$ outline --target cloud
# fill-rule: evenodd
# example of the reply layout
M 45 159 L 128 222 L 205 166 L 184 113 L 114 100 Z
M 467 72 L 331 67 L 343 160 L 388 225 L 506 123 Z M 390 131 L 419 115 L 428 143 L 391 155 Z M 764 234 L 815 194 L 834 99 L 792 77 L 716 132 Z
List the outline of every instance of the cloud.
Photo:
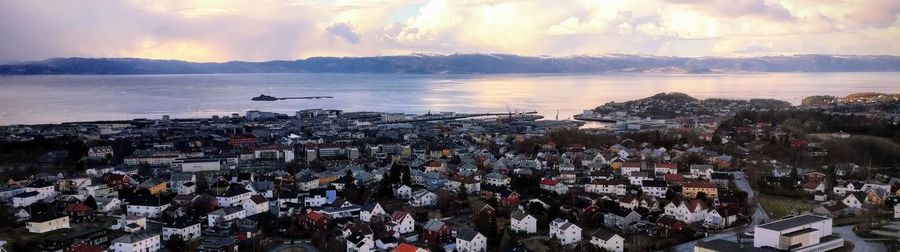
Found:
M 37 1 L 9 0 L 0 3 L 0 61 L 37 60 L 53 57 L 135 57 L 205 61 L 294 59 L 315 56 L 362 56 L 424 52 L 447 54 L 481 52 L 557 56 L 614 53 L 639 53 L 669 55 L 706 55 L 723 56 L 753 54 L 811 53 L 857 54 L 900 54 L 898 38 L 900 0 L 855 0 L 833 1 L 807 0 L 541 0 L 524 1 L 480 0 L 456 1 L 449 0 L 355 1 L 269 0 L 264 4 L 234 0 L 212 1 L 152 0 L 99 0 L 86 3 L 58 0 Z
M 358 44 L 360 41 L 360 35 L 353 31 L 354 27 L 350 24 L 346 23 L 335 23 L 325 29 L 333 35 L 341 38 L 347 42 L 353 44 Z

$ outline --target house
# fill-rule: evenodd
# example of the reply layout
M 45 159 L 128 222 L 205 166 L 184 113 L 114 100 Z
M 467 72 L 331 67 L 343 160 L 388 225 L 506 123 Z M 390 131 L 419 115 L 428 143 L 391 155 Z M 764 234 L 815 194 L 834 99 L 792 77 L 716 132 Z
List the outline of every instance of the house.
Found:
M 631 224 L 641 219 L 641 215 L 635 211 L 630 209 L 620 208 L 612 208 L 609 212 L 604 215 L 604 225 L 608 227 L 616 228 L 625 229 Z
M 451 190 L 458 190 L 462 187 L 465 192 L 471 193 L 475 192 L 479 192 L 481 187 L 479 181 L 475 177 L 471 176 L 464 176 L 458 175 L 452 177 L 447 183 L 447 188 Z
M 626 196 L 619 200 L 619 207 L 627 209 L 634 209 L 640 205 L 640 201 L 636 195 L 626 195 Z
M 676 219 L 673 216 L 665 215 L 657 219 L 657 231 L 662 233 L 663 235 L 667 237 L 671 234 L 676 234 L 680 233 L 689 229 L 688 225 L 681 221 Z
M 721 239 L 716 239 L 709 241 L 700 240 L 694 245 L 693 251 L 700 252 L 769 252 L 769 250 L 747 246 L 744 246 L 733 241 Z
M 152 178 L 138 184 L 137 188 L 140 189 L 145 189 L 149 191 L 151 195 L 155 195 L 165 191 L 167 190 L 167 182 L 158 180 L 153 178 Z
M 654 169 L 654 173 L 658 176 L 662 176 L 665 174 L 676 174 L 678 173 L 677 164 L 675 163 L 656 163 Z
M 321 185 L 320 184 L 319 178 L 313 176 L 308 174 L 301 176 L 296 181 L 298 185 L 300 191 L 309 191 L 317 188 Z
M 368 204 L 364 205 L 361 209 L 360 216 L 360 220 L 367 222 L 372 222 L 376 218 L 380 218 L 387 215 L 386 211 L 382 207 L 379 203 L 375 202 L 377 203 L 372 204 Z
M 852 213 L 859 209 L 854 210 L 849 208 L 842 202 L 838 201 L 834 202 L 825 203 L 813 209 L 812 213 L 824 216 L 828 216 L 833 218 L 842 216 L 847 213 Z
M 93 209 L 92 209 L 83 203 L 76 203 L 68 205 L 63 211 L 63 214 L 70 217 L 71 222 L 79 223 L 83 221 L 93 219 Z
M 663 180 L 646 180 L 642 182 L 641 188 L 644 194 L 654 197 L 660 198 L 665 197 L 665 195 L 668 190 L 668 183 Z
M 643 183 L 643 181 L 652 179 L 648 172 L 632 172 L 628 177 L 630 184 L 633 185 L 641 186 Z
M 425 242 L 431 244 L 441 244 L 450 241 L 451 237 L 451 233 L 450 226 L 441 221 L 437 219 L 430 219 L 423 227 L 423 234 Z
M 690 224 L 704 221 L 707 213 L 708 213 L 708 208 L 703 201 L 695 199 L 691 199 L 687 200 L 673 201 L 666 205 L 665 210 L 665 214 L 671 216 L 680 221 Z
M 238 186 L 234 185 L 230 187 L 225 192 L 221 194 L 216 197 L 218 204 L 223 207 L 236 206 L 244 206 L 245 202 L 249 200 L 251 196 L 251 192 L 245 188 Z
M 412 195 L 412 188 L 406 185 L 400 185 L 394 187 L 394 194 L 393 194 L 395 198 L 404 200 L 409 199 Z
M 571 245 L 580 242 L 582 238 L 581 234 L 582 230 L 581 228 L 567 220 L 556 218 L 549 225 L 549 234 L 550 238 L 554 238 L 559 239 L 560 243 L 564 246 Z
M 529 234 L 536 233 L 537 219 L 523 210 L 519 209 L 520 210 L 513 211 L 510 215 L 510 227 L 513 232 L 524 233 Z
M 171 205 L 167 202 L 163 201 L 158 197 L 155 197 L 143 195 L 139 195 L 128 199 L 126 209 L 126 213 L 131 216 L 140 216 L 150 218 L 156 218 L 160 217 L 163 211 L 167 209 Z
M 690 165 L 690 173 L 692 177 L 697 178 L 705 179 L 709 179 L 714 170 L 712 165 L 708 165 L 692 164 L 694 165 Z
M 718 197 L 718 191 L 716 185 L 710 182 L 704 181 L 692 181 L 682 185 L 682 193 L 684 197 L 691 198 L 696 198 L 697 194 L 701 192 L 705 194 L 707 198 L 713 198 Z
M 402 210 L 396 210 L 391 216 L 391 217 L 385 225 L 387 230 L 394 233 L 395 237 L 399 237 L 400 234 L 404 234 L 408 233 L 413 232 L 415 225 L 415 221 L 410 213 Z
M 601 228 L 597 228 L 591 235 L 590 243 L 595 246 L 609 252 L 620 252 L 624 251 L 624 237 L 612 232 L 610 232 Z
M 843 184 L 841 184 L 834 186 L 833 191 L 834 193 L 842 196 L 849 192 L 857 192 L 862 191 L 864 184 L 857 181 L 854 181 L 849 183 Z
M 550 179 L 542 179 L 540 186 L 541 189 L 553 192 L 559 195 L 562 195 L 567 193 L 568 191 L 568 187 L 566 186 L 558 180 Z
M 808 192 L 809 193 L 817 193 L 824 192 L 825 190 L 825 186 L 824 182 L 813 181 L 809 181 L 804 183 L 802 187 L 803 187 L 804 191 Z
M 169 180 L 170 190 L 173 190 L 179 194 L 190 194 L 196 192 L 196 175 L 189 173 L 176 173 L 171 176 Z
M 871 188 L 867 190 L 866 189 L 865 202 L 866 204 L 875 205 L 883 205 L 889 196 L 889 191 L 885 190 L 881 188 Z
M 585 192 L 592 193 L 603 194 L 626 195 L 626 185 L 624 182 L 616 180 L 594 180 L 593 182 L 584 186 Z
M 865 194 L 858 192 L 854 192 L 856 193 L 851 193 L 846 195 L 841 201 L 843 204 L 850 208 L 861 209 L 863 205 L 863 203 L 865 199 Z
M 500 173 L 493 172 L 488 174 L 484 177 L 483 183 L 495 186 L 508 186 L 511 180 L 512 179 L 508 176 Z
M 365 252 L 374 251 L 375 248 L 374 239 L 372 236 L 368 236 L 360 233 L 353 233 L 346 237 L 346 244 L 348 252 Z
M 38 216 L 33 216 L 30 220 L 26 222 L 26 229 L 31 233 L 44 233 L 60 229 L 65 229 L 70 228 L 70 218 L 67 216 L 59 216 L 37 215 Z
M 95 147 L 89 148 L 88 153 L 88 157 L 91 159 L 103 159 L 105 158 L 114 156 L 114 154 L 113 150 L 111 146 L 99 146 Z
M 732 174 L 728 173 L 716 172 L 710 175 L 710 181 L 714 184 L 719 187 L 728 187 L 729 183 L 734 179 Z
M 711 209 L 707 214 L 704 219 L 703 226 L 709 229 L 722 229 L 730 226 L 736 222 L 737 218 L 736 213 L 728 208 L 722 207 L 719 208 Z
M 131 234 L 126 235 L 113 240 L 110 249 L 114 252 L 152 252 L 161 250 L 160 234 L 145 232 L 145 233 Z
M 430 250 L 422 248 L 417 247 L 407 243 L 402 243 L 400 244 L 394 248 L 393 252 L 430 252 Z
M 165 241 L 169 240 L 173 235 L 179 235 L 183 240 L 187 241 L 191 241 L 197 239 L 201 237 L 201 226 L 199 222 L 193 220 L 188 218 L 182 217 L 162 226 L 162 240 Z
M 261 195 L 257 194 L 251 196 L 249 200 L 245 201 L 242 208 L 246 211 L 246 216 L 252 216 L 260 213 L 269 212 L 269 201 Z
M 24 192 L 18 194 L 12 197 L 13 205 L 15 207 L 24 207 L 29 206 L 34 203 L 38 201 L 43 200 L 56 195 L 57 193 L 53 184 L 48 182 L 44 180 L 37 180 L 24 187 Z
M 487 251 L 487 238 L 480 233 L 474 230 L 466 228 L 458 231 L 456 239 L 456 250 L 459 252 L 483 252 Z
M 777 250 L 804 251 L 827 251 L 842 247 L 845 241 L 840 237 L 836 236 L 832 233 L 832 218 L 808 214 L 779 220 L 757 226 L 755 230 L 753 246 L 759 248 L 765 248 Z
M 893 208 L 893 215 L 895 219 L 900 219 L 900 204 L 895 204 Z
M 301 224 L 303 224 L 306 228 L 316 230 L 323 230 L 329 226 L 332 222 L 332 220 L 329 216 L 316 211 L 313 211 L 306 214 L 301 220 Z
M 117 230 L 121 230 L 128 233 L 134 233 L 146 229 L 147 225 L 147 218 L 139 216 L 133 216 L 123 215 L 116 219 L 116 224 L 112 225 L 110 229 Z
M 421 189 L 414 192 L 411 197 L 409 201 L 409 205 L 421 207 L 431 206 L 435 204 L 437 200 L 437 195 L 434 193 L 424 189 Z
M 214 211 L 207 214 L 207 223 L 209 227 L 231 227 L 233 221 L 239 219 L 246 218 L 246 214 L 245 210 L 239 207 L 232 207 L 228 207 L 220 208 Z
M 187 158 L 182 161 L 181 166 L 181 172 L 190 173 L 209 171 L 218 171 L 222 169 L 223 165 L 223 160 L 216 158 Z
M 628 176 L 632 173 L 635 172 L 639 172 L 641 169 L 641 163 L 639 162 L 623 162 L 621 166 L 619 170 L 620 170 L 620 174 L 624 176 Z

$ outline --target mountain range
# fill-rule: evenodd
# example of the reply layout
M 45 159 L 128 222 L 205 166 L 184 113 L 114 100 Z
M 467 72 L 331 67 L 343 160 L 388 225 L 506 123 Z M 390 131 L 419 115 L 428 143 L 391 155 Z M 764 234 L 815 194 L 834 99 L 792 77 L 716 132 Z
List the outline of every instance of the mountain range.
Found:
M 0 75 L 77 74 L 200 74 L 223 73 L 359 73 L 456 74 L 577 73 L 597 73 L 652 72 L 675 73 L 758 72 L 887 72 L 900 71 L 900 56 L 816 55 L 767 56 L 761 57 L 678 57 L 635 55 L 575 56 L 565 57 L 538 57 L 503 54 L 459 54 L 445 55 L 414 54 L 399 56 L 347 57 L 315 57 L 297 60 L 283 60 L 259 62 L 234 61 L 219 63 L 203 63 L 172 60 L 157 60 L 133 58 L 55 58 L 39 61 L 0 65 Z

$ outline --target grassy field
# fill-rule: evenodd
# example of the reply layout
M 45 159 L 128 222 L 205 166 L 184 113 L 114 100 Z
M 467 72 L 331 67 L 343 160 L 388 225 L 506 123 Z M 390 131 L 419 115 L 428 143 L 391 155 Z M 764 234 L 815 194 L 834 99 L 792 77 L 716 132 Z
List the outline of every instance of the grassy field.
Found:
M 811 210 L 817 206 L 816 204 L 808 203 L 805 200 L 793 198 L 774 196 L 770 195 L 760 194 L 758 198 L 764 209 L 769 213 L 772 218 L 780 218 L 791 213 L 791 210 L 806 211 Z

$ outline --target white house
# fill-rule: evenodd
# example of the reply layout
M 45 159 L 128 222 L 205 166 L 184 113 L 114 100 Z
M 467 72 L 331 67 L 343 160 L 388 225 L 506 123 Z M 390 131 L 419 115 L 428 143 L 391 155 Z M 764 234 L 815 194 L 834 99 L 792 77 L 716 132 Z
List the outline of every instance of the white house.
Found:
M 415 225 L 415 221 L 412 216 L 412 215 L 405 211 L 397 210 L 392 215 L 389 221 L 385 224 L 389 230 L 395 231 L 395 236 L 399 236 L 400 234 L 404 234 L 408 233 L 413 232 Z
M 307 191 L 315 189 L 319 187 L 320 186 L 319 179 L 313 176 L 309 175 L 305 175 L 300 177 L 297 181 L 300 190 L 303 191 Z
M 567 193 L 568 191 L 568 187 L 564 184 L 559 181 L 560 180 L 548 179 L 543 179 L 541 182 L 540 187 L 541 189 L 553 192 L 559 195 L 562 195 Z
M 24 192 L 18 194 L 12 197 L 13 205 L 15 207 L 25 207 L 30 205 L 38 201 L 48 198 L 57 194 L 53 184 L 43 180 L 39 180 L 30 184 L 24 188 Z
M 413 193 L 413 194 L 409 201 L 409 205 L 421 207 L 430 206 L 435 204 L 437 200 L 437 195 L 434 193 L 424 189 L 420 189 Z
M 131 216 L 140 216 L 150 218 L 156 218 L 160 217 L 162 212 L 167 209 L 171 205 L 169 203 L 165 203 L 161 201 L 156 197 L 141 197 L 139 198 L 131 199 L 128 203 L 126 209 L 126 213 Z
M 363 206 L 360 213 L 360 220 L 364 221 L 365 222 L 371 222 L 373 217 L 384 216 L 388 214 L 386 212 L 379 203 L 374 203 L 376 204 L 368 204 Z
M 261 213 L 269 211 L 269 202 L 266 198 L 261 195 L 257 194 L 258 195 L 252 195 L 249 200 L 246 200 L 243 205 L 243 208 L 246 212 L 246 216 L 252 216 Z
M 857 193 L 851 193 L 846 195 L 842 201 L 842 203 L 850 208 L 852 208 L 861 209 L 863 205 L 863 200 L 864 202 L 865 198 L 863 194 Z
M 484 183 L 491 185 L 498 186 L 506 186 L 510 184 L 511 178 L 508 176 L 504 174 L 493 172 L 486 175 L 485 176 L 483 182 Z
M 625 164 L 624 162 L 620 169 L 621 174 L 627 176 L 634 172 L 639 172 L 641 169 L 641 165 L 640 163 L 636 163 L 626 162 Z
M 409 199 L 412 195 L 412 188 L 406 185 L 399 185 L 401 186 L 396 186 L 394 189 L 394 197 L 398 199 Z
M 169 240 L 173 235 L 180 235 L 181 238 L 186 241 L 190 241 L 201 237 L 201 227 L 200 223 L 195 221 L 184 218 L 180 218 L 169 224 L 164 225 L 162 229 L 162 240 L 165 241 Z
M 703 165 L 693 164 L 695 165 L 690 165 L 690 173 L 692 177 L 697 178 L 709 179 L 714 170 L 712 165 Z
M 620 228 L 625 229 L 631 224 L 641 219 L 641 215 L 635 211 L 630 209 L 620 208 L 614 208 L 604 215 L 604 223 L 607 227 Z
M 222 160 L 215 158 L 188 158 L 181 161 L 181 172 L 191 172 L 214 171 L 218 171 L 222 169 Z
M 833 223 L 831 218 L 814 215 L 803 215 L 779 220 L 757 226 L 755 230 L 753 246 L 759 248 L 767 247 L 776 250 L 805 251 L 827 251 L 842 247 L 844 242 L 842 238 L 834 235 L 832 232 Z
M 226 207 L 215 210 L 207 215 L 208 226 L 230 227 L 233 220 L 245 218 L 246 214 L 245 210 L 239 207 Z
M 605 230 L 601 228 L 597 228 L 591 235 L 590 243 L 595 246 L 604 250 L 612 252 L 620 252 L 624 251 L 624 237 L 617 234 Z
M 39 217 L 41 216 L 33 218 L 26 223 L 26 229 L 31 233 L 44 233 L 60 229 L 70 228 L 70 222 L 68 216 L 53 217 Z
M 216 197 L 219 206 L 223 207 L 236 206 L 244 206 L 245 202 L 250 200 L 251 192 L 245 188 L 236 186 L 233 186 L 220 195 Z
M 581 235 L 582 229 L 576 225 L 560 218 L 555 218 L 549 225 L 549 235 L 551 238 L 555 238 L 559 239 L 560 243 L 564 246 L 574 244 L 581 241 L 582 239 Z
M 139 234 L 131 234 L 120 237 L 112 241 L 110 248 L 113 252 L 152 252 L 159 251 L 161 247 L 160 235 L 153 233 L 141 233 Z
M 648 172 L 632 172 L 628 177 L 629 181 L 631 185 L 635 185 L 642 186 L 644 181 L 652 179 Z
M 690 224 L 705 221 L 706 215 L 708 212 L 708 208 L 704 202 L 696 199 L 689 200 L 683 200 L 679 202 L 674 201 L 667 204 L 664 210 L 666 215 L 669 215 L 680 221 Z
M 459 252 L 483 252 L 487 251 L 487 238 L 483 235 L 475 230 L 467 229 L 463 229 L 458 232 L 456 239 L 456 250 Z
M 113 150 L 110 146 L 96 146 L 98 147 L 93 147 L 88 150 L 88 157 L 92 159 L 102 159 L 107 157 L 108 155 L 110 156 L 114 155 Z
M 39 193 L 34 191 L 30 192 L 23 192 L 16 195 L 12 197 L 12 207 L 26 207 L 39 201 L 42 200 Z
M 894 217 L 894 218 L 899 219 L 900 219 L 900 204 L 895 204 L 893 209 Z
M 97 204 L 97 209 L 95 209 L 95 211 L 103 213 L 108 213 L 120 208 L 121 206 L 121 200 L 117 198 L 113 197 L 96 197 L 95 200 Z
M 584 186 L 585 191 L 589 193 L 605 194 L 624 195 L 626 194 L 626 185 L 624 182 L 616 180 L 594 180 L 593 182 Z
M 736 214 L 730 211 L 726 208 L 719 208 L 717 209 L 711 209 L 707 214 L 703 223 L 703 226 L 709 229 L 722 229 L 730 226 L 735 223 L 737 218 Z
M 515 232 L 528 233 L 526 234 L 536 233 L 537 219 L 526 212 L 522 210 L 517 210 L 512 212 L 510 216 L 510 222 L 511 230 Z
M 665 195 L 668 189 L 668 183 L 663 180 L 645 180 L 642 184 L 641 188 L 644 194 L 647 195 L 659 198 L 665 197 Z

